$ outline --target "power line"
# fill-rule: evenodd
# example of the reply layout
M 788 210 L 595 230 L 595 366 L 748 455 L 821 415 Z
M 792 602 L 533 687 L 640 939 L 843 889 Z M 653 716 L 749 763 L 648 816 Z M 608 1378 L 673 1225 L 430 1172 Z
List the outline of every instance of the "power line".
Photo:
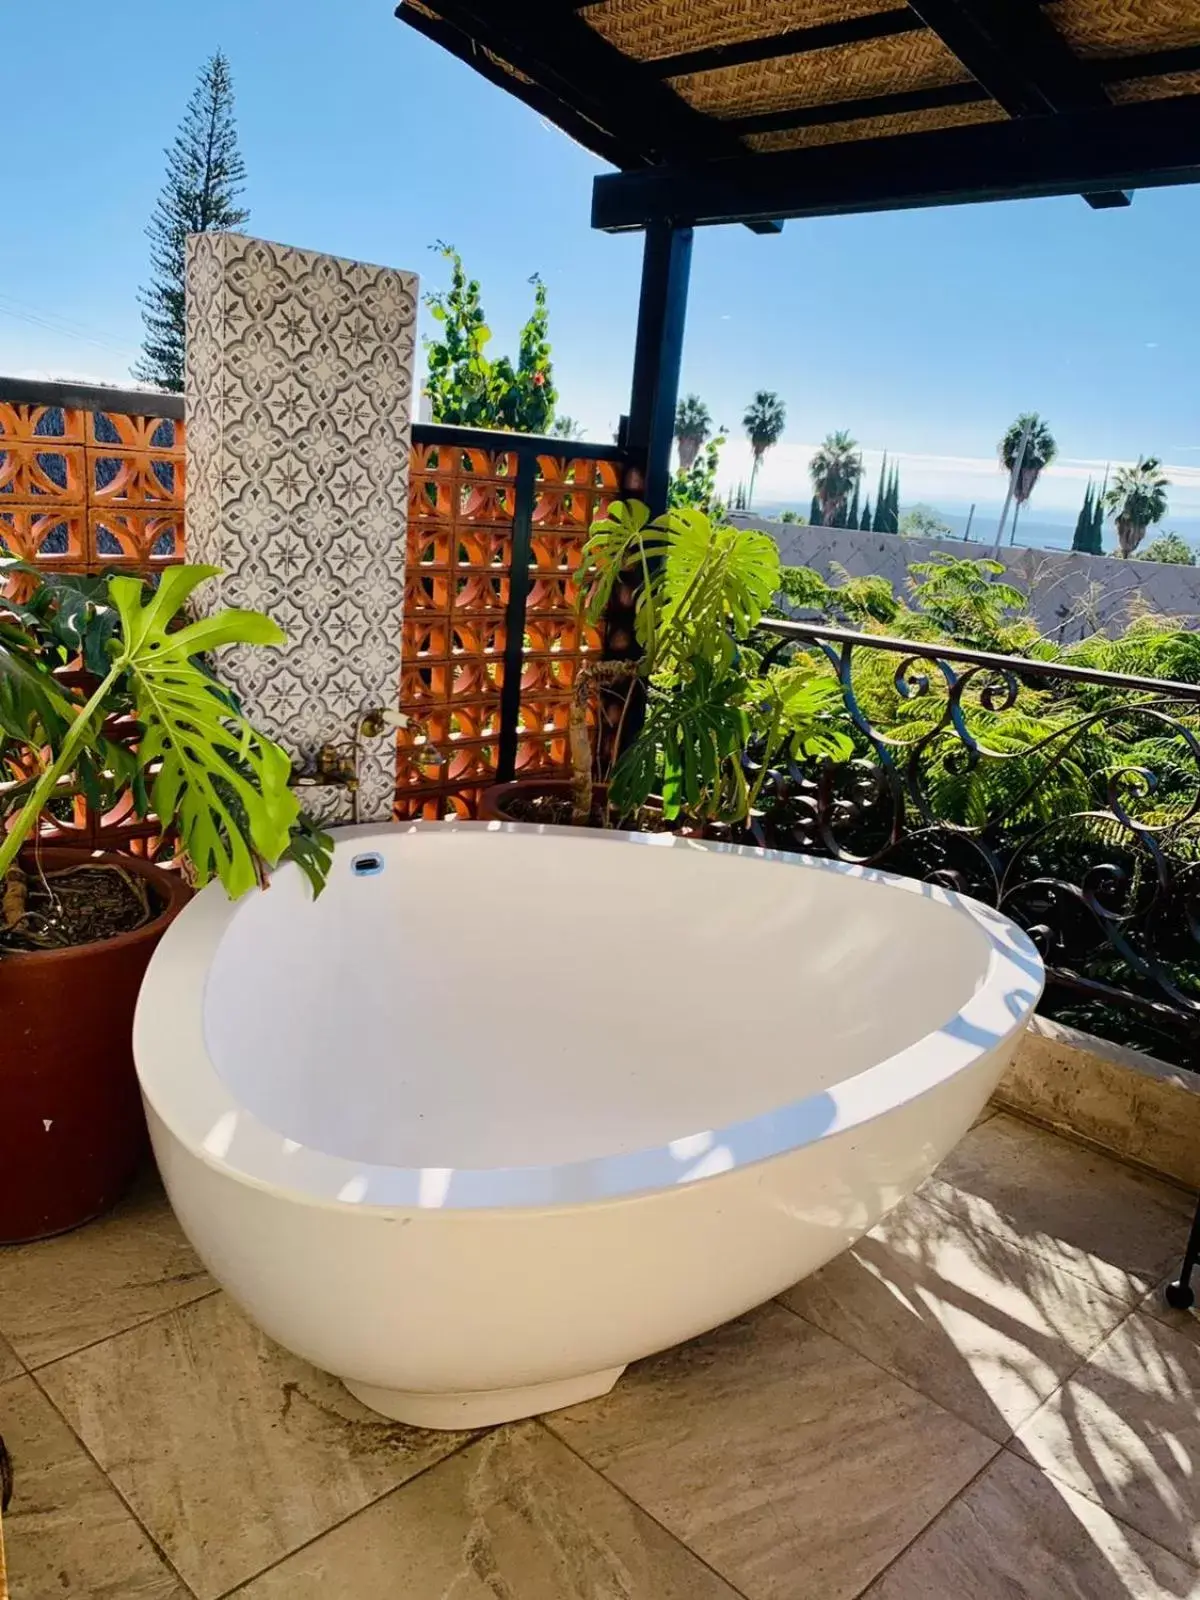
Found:
M 85 325 L 75 323 L 71 320 L 27 306 L 0 292 L 0 314 L 113 352 L 127 358 L 132 357 L 135 352 L 105 336 L 88 331 Z

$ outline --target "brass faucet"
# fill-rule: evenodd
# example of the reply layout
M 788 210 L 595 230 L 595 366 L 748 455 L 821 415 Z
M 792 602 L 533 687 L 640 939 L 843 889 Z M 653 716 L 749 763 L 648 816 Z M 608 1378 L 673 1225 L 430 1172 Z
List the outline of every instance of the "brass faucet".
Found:
M 358 795 L 360 783 L 361 740 L 379 737 L 389 730 L 410 730 L 425 739 L 421 754 L 422 765 L 442 765 L 447 758 L 429 743 L 427 728 L 401 711 L 380 707 L 370 707 L 360 713 L 354 724 L 352 738 L 345 744 L 326 742 L 317 749 L 311 773 L 298 767 L 293 768 L 292 783 L 294 787 L 339 788 L 348 792 L 351 798 L 351 823 L 359 821 Z

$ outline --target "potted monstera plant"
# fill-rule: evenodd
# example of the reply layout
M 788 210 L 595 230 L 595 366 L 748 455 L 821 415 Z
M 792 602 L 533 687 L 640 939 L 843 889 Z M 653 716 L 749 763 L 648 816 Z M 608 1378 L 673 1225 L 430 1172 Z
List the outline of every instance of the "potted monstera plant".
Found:
M 690 831 L 737 829 L 748 821 L 765 774 L 784 753 L 846 759 L 851 743 L 838 725 L 842 704 L 836 685 L 807 661 L 766 670 L 751 637 L 782 583 L 778 547 L 766 533 L 727 524 L 697 508 L 675 507 L 653 520 L 644 502 L 615 502 L 592 527 L 578 577 L 580 612 L 593 624 L 604 616 L 617 583 L 631 580 L 636 588 L 637 661 L 587 661 L 576 677 L 569 722 L 572 776 L 563 780 L 525 779 L 485 791 L 481 811 L 484 818 L 598 825 L 680 826 Z M 604 695 L 616 703 L 610 756 L 599 776 L 588 714 Z M 639 713 L 636 733 L 627 714 L 635 702 Z
M 284 641 L 280 628 L 259 613 L 231 610 L 189 622 L 182 613 L 190 596 L 216 569 L 183 565 L 165 570 L 156 588 L 128 575 L 89 580 L 45 575 L 9 562 L 0 575 L 21 598 L 0 601 L 0 1243 L 63 1231 L 103 1211 L 117 1199 L 144 1157 L 146 1137 L 130 1044 L 134 1004 L 152 950 L 189 893 L 185 877 L 142 858 L 49 844 L 53 818 L 72 811 L 80 797 L 101 814 L 119 801 L 155 819 L 196 886 L 217 877 L 233 897 L 261 883 L 284 856 L 295 857 L 318 891 L 329 863 L 329 840 L 305 821 L 290 783 L 288 754 L 254 728 L 208 668 L 207 654 L 224 645 L 270 646 Z

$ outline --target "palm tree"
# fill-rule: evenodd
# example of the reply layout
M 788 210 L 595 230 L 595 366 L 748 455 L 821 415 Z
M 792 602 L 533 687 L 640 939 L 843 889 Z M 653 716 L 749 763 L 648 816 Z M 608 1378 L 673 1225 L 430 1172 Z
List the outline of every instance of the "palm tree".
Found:
M 999 445 L 999 454 L 1002 465 L 1012 474 L 1026 427 L 1030 430 L 1014 491 L 1016 504 L 1010 542 L 1015 542 L 1015 535 L 1021 509 L 1031 495 L 1042 470 L 1054 460 L 1058 452 L 1058 446 L 1046 422 L 1036 413 L 1023 413 L 1017 417 L 1009 427 Z
M 680 399 L 677 407 L 674 432 L 678 446 L 680 471 L 686 472 L 690 470 L 701 447 L 712 434 L 712 419 L 708 408 L 698 395 L 691 393 Z
M 1140 544 L 1149 526 L 1160 522 L 1166 513 L 1168 504 L 1166 491 L 1170 481 L 1163 472 L 1160 459 L 1152 457 L 1139 460 L 1136 466 L 1118 468 L 1112 488 L 1104 495 L 1104 505 L 1115 518 L 1121 556 L 1127 559 Z
M 822 523 L 826 526 L 834 526 L 852 492 L 856 493 L 862 470 L 860 447 L 846 430 L 830 433 L 810 461 L 809 468 L 815 496 L 820 506 Z
M 582 440 L 584 436 L 583 425 L 579 420 L 565 413 L 559 413 L 555 418 L 549 430 L 550 436 L 567 440 Z
M 766 451 L 778 442 L 783 433 L 786 419 L 786 406 L 777 394 L 770 391 L 757 391 L 743 416 L 743 424 L 752 447 L 753 463 L 747 497 L 747 505 L 751 504 L 758 469 Z

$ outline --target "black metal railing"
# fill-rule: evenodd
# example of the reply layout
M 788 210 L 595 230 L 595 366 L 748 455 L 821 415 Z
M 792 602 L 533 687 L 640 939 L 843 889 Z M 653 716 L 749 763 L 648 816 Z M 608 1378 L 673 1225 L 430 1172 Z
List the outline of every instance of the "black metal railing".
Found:
M 805 622 L 772 620 L 762 625 L 775 639 L 769 654 L 778 659 L 800 649 L 835 674 L 856 752 L 847 762 L 790 760 L 766 775 L 752 832 L 761 843 L 882 867 L 967 893 L 1003 911 L 1027 929 L 1047 963 L 1049 1013 L 1200 1069 L 1200 685 L 1120 674 L 955 646 L 919 642 Z

